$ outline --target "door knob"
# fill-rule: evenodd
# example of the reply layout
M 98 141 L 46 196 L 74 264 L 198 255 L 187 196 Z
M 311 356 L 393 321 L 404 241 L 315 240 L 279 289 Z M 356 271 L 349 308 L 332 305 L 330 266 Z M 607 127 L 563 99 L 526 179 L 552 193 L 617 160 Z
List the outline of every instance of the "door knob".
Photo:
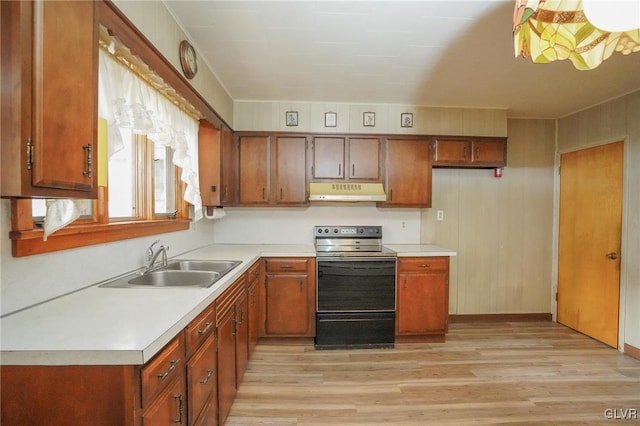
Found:
M 619 255 L 615 252 L 611 252 L 606 254 L 606 257 L 612 260 L 616 260 L 618 256 Z

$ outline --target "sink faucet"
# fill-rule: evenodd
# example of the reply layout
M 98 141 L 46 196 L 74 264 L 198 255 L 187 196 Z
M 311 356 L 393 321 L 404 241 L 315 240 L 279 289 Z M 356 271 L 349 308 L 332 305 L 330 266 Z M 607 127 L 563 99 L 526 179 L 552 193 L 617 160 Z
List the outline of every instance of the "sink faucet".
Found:
M 167 258 L 167 252 L 169 249 L 169 245 L 160 245 L 160 246 L 157 252 L 154 252 L 153 247 L 160 241 L 156 239 L 147 249 L 145 259 L 146 263 L 144 272 L 148 272 L 153 268 L 158 256 L 162 253 L 162 266 L 167 266 L 168 261 Z

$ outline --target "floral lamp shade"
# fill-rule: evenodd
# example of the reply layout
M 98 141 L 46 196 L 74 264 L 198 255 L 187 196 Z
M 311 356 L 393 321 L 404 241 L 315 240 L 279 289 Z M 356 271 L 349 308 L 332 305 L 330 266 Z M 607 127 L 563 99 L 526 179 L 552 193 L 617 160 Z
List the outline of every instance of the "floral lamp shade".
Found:
M 636 22 L 638 27 L 623 31 L 612 31 L 596 27 L 589 19 L 583 8 L 583 0 L 516 0 L 513 21 L 513 28 L 515 56 L 521 55 L 525 58 L 530 58 L 535 63 L 547 63 L 558 60 L 570 60 L 577 69 L 582 70 L 594 69 L 616 52 L 626 55 L 640 51 L 640 14 Z M 635 0 L 631 0 L 631 6 L 635 4 Z

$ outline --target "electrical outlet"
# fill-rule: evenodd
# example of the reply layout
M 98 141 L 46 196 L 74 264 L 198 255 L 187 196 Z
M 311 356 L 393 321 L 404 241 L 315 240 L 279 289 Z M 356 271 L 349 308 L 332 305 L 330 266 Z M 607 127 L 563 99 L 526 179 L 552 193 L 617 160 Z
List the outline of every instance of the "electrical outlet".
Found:
M 406 223 L 407 222 L 403 221 L 401 223 L 401 228 L 404 229 L 406 228 Z
M 442 210 L 437 210 L 437 221 L 443 221 L 444 219 L 444 211 Z

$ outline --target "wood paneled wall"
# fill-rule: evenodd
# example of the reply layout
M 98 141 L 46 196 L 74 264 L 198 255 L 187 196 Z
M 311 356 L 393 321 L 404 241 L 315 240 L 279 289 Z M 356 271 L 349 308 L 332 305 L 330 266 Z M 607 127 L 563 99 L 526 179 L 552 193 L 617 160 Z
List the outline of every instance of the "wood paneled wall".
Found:
M 432 209 L 422 210 L 422 242 L 433 242 L 456 250 L 458 255 L 451 260 L 450 293 L 450 314 L 527 313 L 551 313 L 551 305 L 554 180 L 555 124 L 554 120 L 508 120 L 508 162 L 501 178 L 493 178 L 493 170 L 480 170 L 434 169 Z M 444 221 L 436 221 L 437 210 L 444 210 Z
M 562 153 L 621 140 L 625 140 L 624 153 L 623 210 L 621 268 L 621 291 L 622 303 L 620 307 L 621 315 L 620 328 L 622 332 L 621 344 L 627 344 L 640 349 L 640 166 L 640 90 L 628 95 L 588 109 L 559 120 L 558 125 L 558 151 Z
M 304 102 L 249 102 L 235 101 L 234 106 L 234 130 L 244 130 L 283 131 L 325 133 L 380 133 L 403 134 L 439 134 L 479 136 L 507 136 L 507 119 L 506 110 L 461 108 L 442 108 L 379 104 L 318 103 Z M 337 126 L 328 128 L 324 126 L 325 112 L 337 112 Z M 285 117 L 286 111 L 298 111 L 298 126 L 286 126 Z M 375 112 L 375 127 L 363 127 L 363 112 Z M 413 113 L 413 127 L 408 128 L 401 127 L 401 113 Z

